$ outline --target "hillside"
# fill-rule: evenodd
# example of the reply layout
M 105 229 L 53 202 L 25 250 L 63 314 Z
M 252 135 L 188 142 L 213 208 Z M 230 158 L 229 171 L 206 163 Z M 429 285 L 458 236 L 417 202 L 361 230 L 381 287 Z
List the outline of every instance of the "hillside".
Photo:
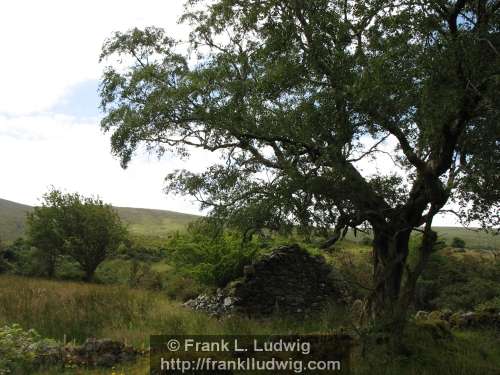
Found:
M 32 208 L 31 206 L 25 205 L 2 199 L 0 199 L 0 238 L 4 241 L 12 241 L 24 234 L 26 215 Z
M 172 211 L 138 208 L 120 207 L 116 207 L 116 209 L 122 219 L 128 226 L 131 232 L 148 236 L 165 237 L 171 232 L 184 229 L 191 222 L 197 218 L 197 216 Z M 30 211 L 33 207 L 2 199 L 0 199 L 0 238 L 6 241 L 12 241 L 24 235 L 26 213 Z M 472 248 L 485 249 L 500 249 L 500 236 L 495 236 L 459 227 L 436 227 L 437 232 L 448 244 L 455 237 L 459 237 L 465 240 L 467 246 Z M 351 234 L 348 238 L 354 240 Z M 357 238 L 363 238 L 362 234 Z
M 486 233 L 473 228 L 469 229 L 461 227 L 443 227 L 432 227 L 438 234 L 439 238 L 449 245 L 452 242 L 453 238 L 457 237 L 464 240 L 466 244 L 466 247 L 474 249 L 491 250 L 500 250 L 500 235 L 494 235 L 490 233 Z M 359 233 L 356 238 L 350 230 L 346 238 L 349 240 L 357 242 L 361 241 L 366 237 L 371 237 L 369 234 Z
M 118 213 L 124 222 L 128 224 L 128 227 L 131 232 L 143 235 L 152 236 L 157 236 L 162 237 L 174 231 L 185 229 L 189 223 L 197 219 L 198 216 L 171 211 L 150 209 L 122 207 L 115 207 Z
M 170 211 L 149 209 L 122 207 L 116 207 L 116 209 L 122 219 L 133 233 L 144 235 L 160 236 L 161 237 L 171 232 L 184 229 L 188 224 L 197 218 L 197 216 Z M 12 241 L 24 235 L 26 214 L 33 208 L 30 206 L 2 199 L 0 199 L 0 238 L 5 241 Z

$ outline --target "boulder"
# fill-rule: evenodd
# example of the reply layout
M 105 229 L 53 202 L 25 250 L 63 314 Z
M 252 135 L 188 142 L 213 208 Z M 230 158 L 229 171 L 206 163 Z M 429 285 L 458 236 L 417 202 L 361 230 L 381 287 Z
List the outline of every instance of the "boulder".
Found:
M 427 319 L 432 320 L 442 320 L 443 318 L 443 312 L 439 311 L 440 310 L 437 310 L 430 312 L 427 317 Z
M 420 321 L 427 320 L 429 315 L 429 313 L 421 310 L 422 311 L 418 311 L 415 315 L 415 319 L 416 321 Z

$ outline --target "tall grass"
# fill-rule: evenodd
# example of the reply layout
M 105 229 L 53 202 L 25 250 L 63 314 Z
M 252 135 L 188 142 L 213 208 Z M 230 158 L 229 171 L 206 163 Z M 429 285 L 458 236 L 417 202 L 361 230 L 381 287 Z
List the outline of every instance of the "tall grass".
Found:
M 483 330 L 455 331 L 452 339 L 437 340 L 432 338 L 429 332 L 420 329 L 416 326 L 410 326 L 405 342 L 408 347 L 409 355 L 403 355 L 395 356 L 386 352 L 386 348 L 380 345 L 371 347 L 371 351 L 363 358 L 359 356 L 355 359 L 353 375 L 444 375 L 500 375 L 500 350 L 498 333 Z
M 108 337 L 126 341 L 138 346 L 147 345 L 150 334 L 248 334 L 324 332 L 342 323 L 343 310 L 334 307 L 306 321 L 289 318 L 257 320 L 237 316 L 220 320 L 210 317 L 205 314 L 189 310 L 170 300 L 163 293 L 132 289 L 121 286 L 96 285 L 70 282 L 60 282 L 11 276 L 0 276 L 0 325 L 18 323 L 25 328 L 35 328 L 42 336 L 63 340 L 64 336 L 69 341 L 83 342 L 87 337 Z
M 141 317 L 147 317 L 154 299 L 150 293 L 131 290 L 118 286 L 103 286 L 69 282 L 57 282 L 11 276 L 2 276 L 0 280 L 0 323 L 8 324 L 15 322 L 26 328 L 34 328 L 46 337 L 61 339 L 66 336 L 68 340 L 81 341 L 88 337 L 97 336 L 105 329 L 112 327 L 126 327 L 131 325 Z
M 326 333 L 347 322 L 346 312 L 333 306 L 321 313 L 304 320 L 280 318 L 259 320 L 236 316 L 220 320 L 184 308 L 178 303 L 170 301 L 163 293 L 130 289 L 125 287 L 85 284 L 70 282 L 59 282 L 10 276 L 0 276 L 0 325 L 18 323 L 25 328 L 34 328 L 44 336 L 62 340 L 65 334 L 68 341 L 73 340 L 80 342 L 91 336 L 121 340 L 138 347 L 147 346 L 151 334 L 281 334 Z M 427 375 L 467 375 L 472 374 L 491 375 L 500 373 L 500 358 L 499 333 L 482 331 L 469 331 L 455 332 L 455 337 L 449 340 L 435 341 L 429 334 L 418 329 L 410 329 L 406 340 L 411 354 L 405 357 L 388 354 L 384 345 L 371 345 L 366 357 L 361 357 L 359 351 L 354 351 L 354 375 L 381 375 L 390 374 Z M 137 362 L 117 365 L 115 369 L 72 369 L 64 370 L 60 368 L 41 371 L 40 375 L 58 374 L 115 375 L 148 374 L 148 359 L 141 359 Z

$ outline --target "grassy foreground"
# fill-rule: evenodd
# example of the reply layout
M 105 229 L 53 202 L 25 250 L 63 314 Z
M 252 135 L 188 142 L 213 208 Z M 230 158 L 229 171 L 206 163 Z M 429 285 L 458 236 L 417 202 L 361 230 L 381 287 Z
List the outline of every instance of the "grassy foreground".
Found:
M 312 333 L 327 333 L 342 325 L 348 325 L 346 314 L 342 310 L 332 308 L 306 321 L 295 321 L 291 319 L 252 320 L 241 317 L 234 317 L 219 321 L 203 314 L 190 311 L 169 300 L 162 293 L 131 289 L 120 286 L 106 286 L 67 282 L 59 282 L 11 276 L 0 276 L 0 325 L 18 323 L 25 328 L 34 328 L 43 336 L 63 340 L 81 342 L 92 336 L 122 340 L 137 347 L 147 347 L 149 334 L 205 334 Z M 354 353 L 355 374 L 408 374 L 421 375 L 500 374 L 500 337 L 498 333 L 481 331 L 468 331 L 454 332 L 454 339 L 437 341 L 425 330 L 410 328 L 407 339 L 411 355 L 406 357 L 388 357 L 383 346 L 377 345 L 370 347 L 365 358 L 361 358 L 359 352 Z M 45 375 L 57 373 L 76 374 L 146 374 L 148 370 L 147 357 L 135 363 L 127 364 L 111 369 L 46 369 L 38 372 Z

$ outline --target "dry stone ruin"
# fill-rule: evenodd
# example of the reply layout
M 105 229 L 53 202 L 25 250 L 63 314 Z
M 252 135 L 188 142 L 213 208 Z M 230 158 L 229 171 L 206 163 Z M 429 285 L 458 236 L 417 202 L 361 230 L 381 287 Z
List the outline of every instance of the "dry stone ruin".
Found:
M 219 289 L 214 295 L 201 295 L 194 299 L 186 302 L 185 306 L 198 310 L 204 311 L 217 316 L 235 312 L 250 316 L 263 316 L 275 313 L 286 314 L 305 314 L 319 310 L 329 302 L 344 302 L 347 297 L 346 289 L 335 270 L 328 264 L 322 256 L 313 256 L 297 245 L 291 245 L 278 248 L 245 268 L 243 277 L 232 282 L 223 289 Z

